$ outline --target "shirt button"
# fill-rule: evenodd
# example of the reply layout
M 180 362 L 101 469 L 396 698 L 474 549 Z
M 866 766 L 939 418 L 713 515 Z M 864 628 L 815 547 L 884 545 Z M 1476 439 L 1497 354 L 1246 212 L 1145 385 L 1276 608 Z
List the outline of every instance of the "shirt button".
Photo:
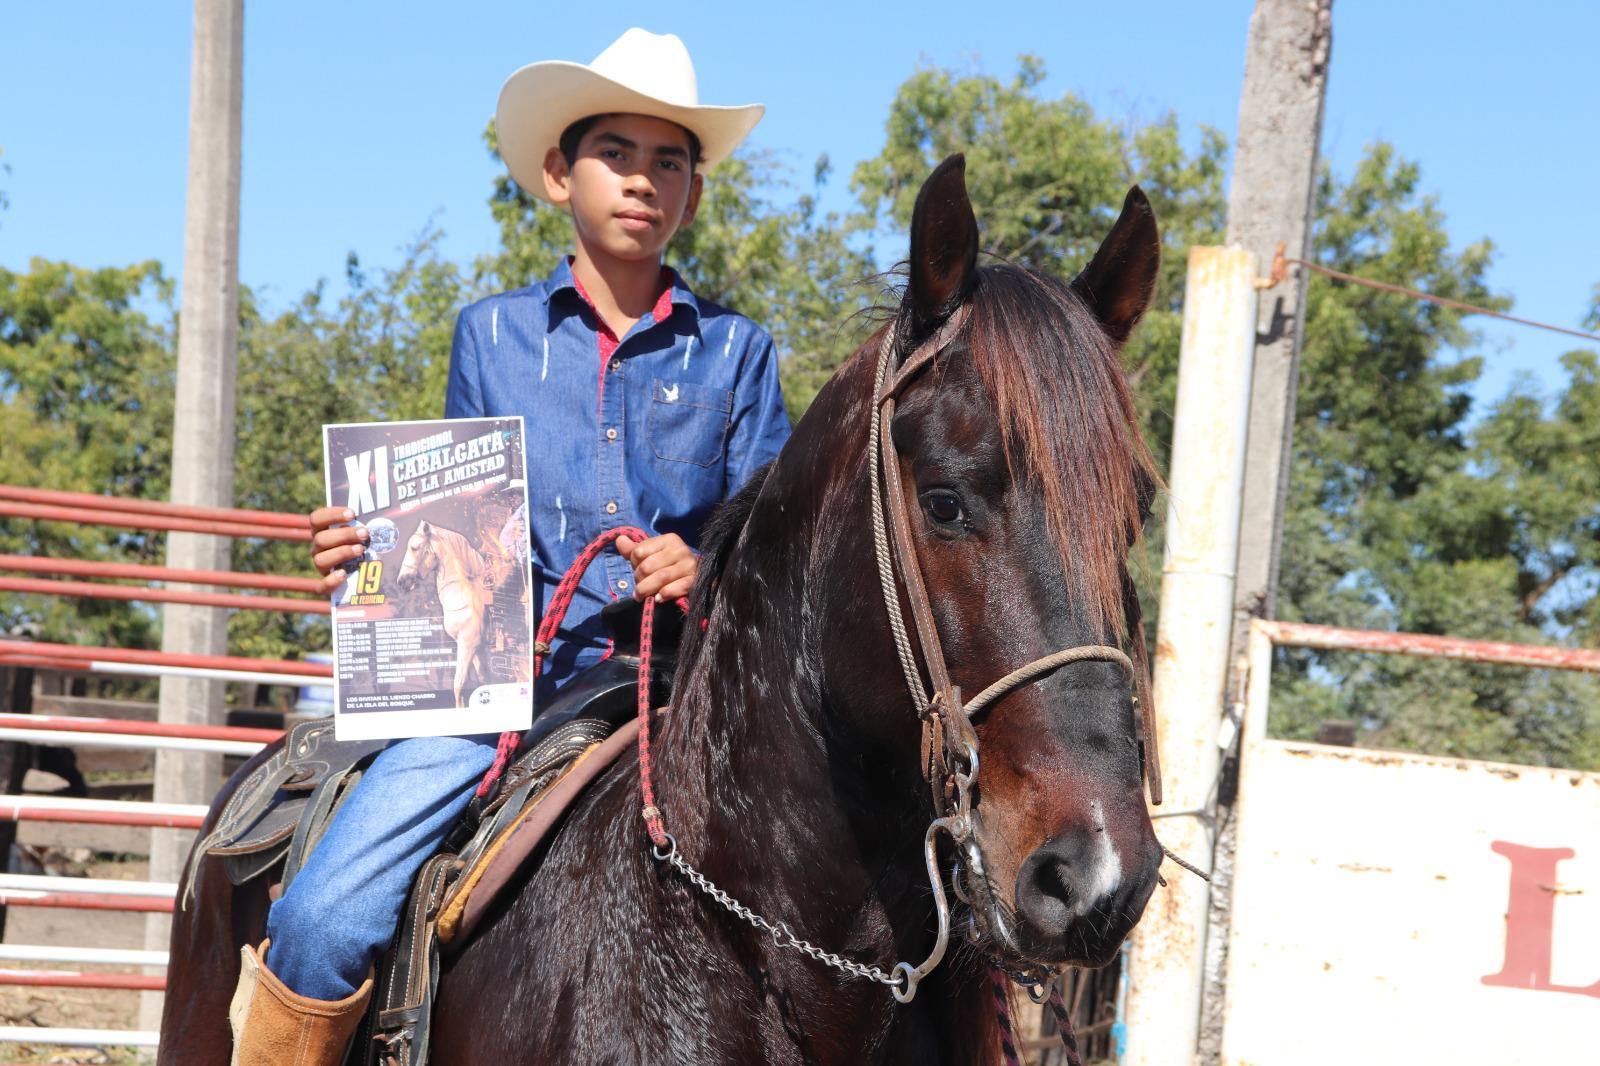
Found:
M 614 373 L 620 369 L 621 364 L 619 359 L 613 358 L 609 364 L 609 370 Z
M 622 580 L 618 580 L 617 585 L 620 590 L 626 591 L 629 586 L 629 582 L 624 579 Z
M 614 428 L 608 428 L 606 431 L 606 438 L 611 441 L 615 441 L 618 437 L 618 431 Z
M 605 505 L 605 510 L 607 514 L 615 515 L 618 510 L 618 505 L 613 500 Z

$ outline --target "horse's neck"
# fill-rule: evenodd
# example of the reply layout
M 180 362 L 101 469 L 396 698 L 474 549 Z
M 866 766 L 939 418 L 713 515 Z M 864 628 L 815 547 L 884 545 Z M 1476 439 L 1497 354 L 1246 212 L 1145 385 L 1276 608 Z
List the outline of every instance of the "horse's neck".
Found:
M 782 602 L 786 592 L 780 579 L 764 586 L 771 595 L 760 603 L 726 587 L 694 669 L 681 679 L 662 736 L 653 775 L 658 804 L 683 856 L 713 882 L 774 924 L 781 922 L 815 945 L 888 971 L 898 959 L 892 926 L 873 890 L 883 862 L 857 835 L 850 799 L 858 784 L 840 779 L 829 754 L 818 707 L 810 702 L 804 653 L 773 654 L 771 642 L 740 638 L 739 634 L 799 633 L 797 614 Z M 858 1052 L 868 1042 L 876 1047 L 858 1058 L 817 1051 L 817 1062 L 880 1062 L 895 1021 L 895 1006 L 885 986 L 844 978 L 740 925 L 708 896 L 691 890 L 701 928 L 663 930 L 660 936 L 724 942 L 721 926 L 747 945 L 737 954 L 757 956 L 767 992 L 764 1003 L 746 1009 L 764 1010 L 781 1001 L 803 1029 L 844 1027 Z M 764 1061 L 797 1062 L 794 1035 L 785 1028 L 762 1027 L 772 1045 L 761 1052 Z M 729 616 L 728 594 L 741 601 L 737 617 Z M 643 880 L 644 892 L 661 892 L 658 879 Z M 662 950 L 662 956 L 698 954 Z

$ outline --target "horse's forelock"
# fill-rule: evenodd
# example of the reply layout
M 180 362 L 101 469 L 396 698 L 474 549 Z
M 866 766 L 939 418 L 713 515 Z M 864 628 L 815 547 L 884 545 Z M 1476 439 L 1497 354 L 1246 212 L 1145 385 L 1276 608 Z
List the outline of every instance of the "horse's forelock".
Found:
M 1141 531 L 1145 505 L 1159 476 L 1139 433 L 1136 412 L 1119 355 L 1081 299 L 1060 281 L 1008 263 L 982 267 L 964 334 L 976 371 L 996 406 L 1004 452 L 1013 476 L 1040 486 L 1049 535 L 1061 556 L 1071 591 L 1089 624 L 1109 633 L 1125 632 L 1136 623 L 1128 607 L 1126 555 Z

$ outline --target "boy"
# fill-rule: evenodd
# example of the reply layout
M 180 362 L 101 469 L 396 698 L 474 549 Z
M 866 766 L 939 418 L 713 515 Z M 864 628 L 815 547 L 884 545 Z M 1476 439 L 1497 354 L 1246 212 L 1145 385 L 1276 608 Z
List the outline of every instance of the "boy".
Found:
M 574 223 L 576 250 L 541 283 L 479 301 L 459 315 L 451 357 L 446 417 L 524 414 L 529 458 L 527 529 L 540 611 L 581 549 L 605 529 L 634 524 L 656 534 L 638 543 L 626 539 L 587 572 L 538 686 L 541 706 L 558 685 L 608 653 L 598 612 L 608 602 L 629 595 L 666 601 L 688 593 L 696 568 L 692 546 L 709 511 L 775 454 L 788 434 L 771 340 L 753 321 L 696 298 L 661 258 L 677 227 L 692 222 L 702 191 L 702 169 L 727 156 L 762 116 L 763 107 L 721 108 L 698 106 L 693 66 L 679 38 L 630 29 L 589 66 L 545 61 L 516 71 L 503 87 L 496 118 L 503 159 L 522 188 L 570 212 Z M 495 755 L 494 736 L 421 738 L 393 743 L 381 753 L 290 888 L 271 908 L 264 945 L 246 949 L 232 1010 L 236 1064 L 337 1063 L 370 995 L 372 964 L 391 938 L 413 876 L 459 816 Z M 313 560 L 330 592 L 345 578 L 341 565 L 362 555 L 366 534 L 342 508 L 313 511 Z

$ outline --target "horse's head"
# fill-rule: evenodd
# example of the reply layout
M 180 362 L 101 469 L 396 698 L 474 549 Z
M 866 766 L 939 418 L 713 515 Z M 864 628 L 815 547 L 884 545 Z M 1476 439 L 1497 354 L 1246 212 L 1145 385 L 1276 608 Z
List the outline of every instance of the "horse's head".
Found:
M 408 541 L 407 547 L 397 579 L 397 586 L 404 592 L 414 587 L 419 578 L 429 575 L 437 564 L 437 553 L 432 526 L 424 520 L 419 525 Z
M 1148 201 L 1136 187 L 1089 267 L 1069 285 L 1011 264 L 978 266 L 978 229 L 964 186 L 964 162 L 957 156 L 938 167 L 921 190 L 912 224 L 909 284 L 891 332 L 878 402 L 892 396 L 883 499 L 892 535 L 896 476 L 903 496 L 904 534 L 889 541 L 914 650 L 908 688 L 939 690 L 944 672 L 943 724 L 923 734 L 923 766 L 932 747 L 935 804 L 951 814 L 956 780 L 972 769 L 962 741 L 965 714 L 949 710 L 1011 672 L 1069 648 L 1085 657 L 1052 666 L 971 715 L 981 764 L 970 788 L 970 819 L 958 833 L 956 887 L 968 903 L 967 934 L 1012 966 L 1105 963 L 1137 920 L 1154 888 L 1161 854 L 1141 791 L 1145 754 L 1140 711 L 1146 668 L 1137 604 L 1126 566 L 1157 482 L 1139 434 L 1118 351 L 1151 298 L 1159 260 L 1158 234 Z M 920 573 L 931 618 L 913 627 L 918 595 L 913 569 Z M 904 694 L 891 715 L 905 720 Z M 880 669 L 899 674 L 892 656 Z

